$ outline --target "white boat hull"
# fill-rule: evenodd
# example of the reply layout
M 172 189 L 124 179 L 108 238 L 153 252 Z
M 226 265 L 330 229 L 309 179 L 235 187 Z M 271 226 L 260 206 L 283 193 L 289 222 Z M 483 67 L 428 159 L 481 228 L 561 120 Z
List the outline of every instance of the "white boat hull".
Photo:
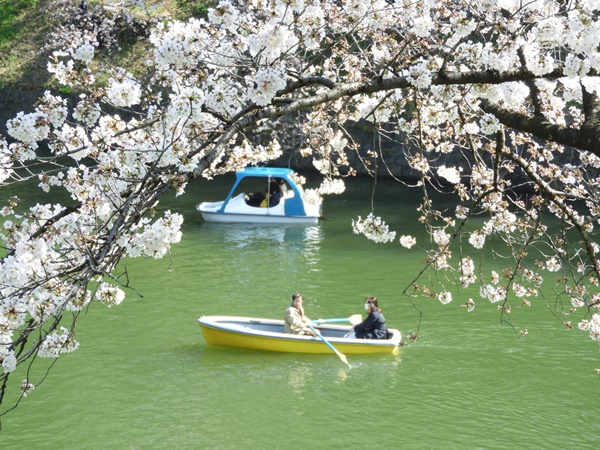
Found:
M 320 205 L 312 205 L 312 215 L 298 216 L 285 215 L 285 199 L 280 202 L 277 206 L 264 208 L 254 207 L 250 206 L 245 203 L 244 194 L 240 194 L 230 200 L 222 212 L 220 211 L 224 202 L 204 202 L 195 207 L 201 214 L 204 220 L 208 222 L 233 223 L 239 222 L 250 223 L 297 224 L 313 224 L 318 222 L 320 214 Z
M 208 222 L 229 223 L 251 223 L 264 224 L 268 223 L 277 224 L 313 224 L 318 223 L 319 217 L 294 217 L 286 216 L 264 215 L 236 214 L 225 214 L 201 212 L 203 219 Z

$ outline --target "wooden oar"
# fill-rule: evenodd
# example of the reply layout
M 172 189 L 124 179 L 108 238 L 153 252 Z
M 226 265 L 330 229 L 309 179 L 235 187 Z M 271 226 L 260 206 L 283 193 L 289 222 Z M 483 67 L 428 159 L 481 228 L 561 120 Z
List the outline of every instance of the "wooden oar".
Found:
M 349 368 L 351 368 L 350 364 L 349 364 L 345 355 L 339 351 L 328 341 L 309 323 L 308 325 L 311 329 L 316 335 L 318 337 L 335 353 L 337 354 L 341 361 L 345 363 L 348 367 Z
M 362 321 L 362 317 L 359 313 L 348 318 L 344 318 L 324 319 L 319 319 L 311 322 L 318 325 L 324 323 L 348 322 L 349 322 L 354 325 L 358 324 Z

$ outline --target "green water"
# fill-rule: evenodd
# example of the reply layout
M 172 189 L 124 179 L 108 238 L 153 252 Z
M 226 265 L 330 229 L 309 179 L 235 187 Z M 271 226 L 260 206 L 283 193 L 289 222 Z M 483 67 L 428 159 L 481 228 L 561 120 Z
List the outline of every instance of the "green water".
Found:
M 185 196 L 171 199 L 166 206 L 185 215 L 183 242 L 173 249 L 172 260 L 127 260 L 126 266 L 133 284 L 143 297 L 130 293 L 128 302 L 110 310 L 95 304 L 78 325 L 79 351 L 60 358 L 47 379 L 1 422 L 0 449 L 201 449 L 408 448 L 412 449 L 597 448 L 600 436 L 598 420 L 600 379 L 593 369 L 600 366 L 598 349 L 582 332 L 564 330 L 539 301 L 515 315 L 515 326 L 529 329 L 525 340 L 517 339 L 511 328 L 501 326 L 497 308 L 480 300 L 472 314 L 455 303 L 443 307 L 438 301 L 418 300 L 423 316 L 419 340 L 403 348 L 399 356 L 349 356 L 352 369 L 347 369 L 335 355 L 272 354 L 206 346 L 197 322 L 198 316 L 214 314 L 280 318 L 294 290 L 304 293 L 306 313 L 312 318 L 346 317 L 361 312 L 364 296 L 377 295 L 389 325 L 408 335 L 419 327 L 420 313 L 400 293 L 416 274 L 424 255 L 403 249 L 397 244 L 379 245 L 352 234 L 349 221 L 358 213 L 365 217 L 370 209 L 370 182 L 355 181 L 346 195 L 326 198 L 324 210 L 327 219 L 316 226 L 271 227 L 205 224 L 194 209 L 195 202 L 220 199 L 228 189 L 229 180 L 211 182 L 198 181 L 189 187 Z M 419 193 L 380 180 L 376 206 L 400 234 L 415 233 Z

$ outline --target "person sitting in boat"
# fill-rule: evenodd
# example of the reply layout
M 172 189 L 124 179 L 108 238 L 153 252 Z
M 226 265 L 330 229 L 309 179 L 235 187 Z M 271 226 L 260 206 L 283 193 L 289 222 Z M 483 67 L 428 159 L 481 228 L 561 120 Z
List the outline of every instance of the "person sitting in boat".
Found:
M 292 334 L 299 334 L 301 335 L 316 336 L 309 326 L 311 322 L 309 318 L 305 316 L 303 306 L 302 308 L 303 299 L 302 295 L 296 292 L 292 296 L 292 300 L 289 307 L 284 312 L 285 333 Z
M 274 181 L 275 181 L 277 185 L 277 189 L 279 193 L 279 197 L 282 198 L 287 198 L 288 196 L 288 187 L 284 179 L 282 178 L 275 178 Z
M 273 207 L 277 205 L 280 201 L 284 194 L 282 187 L 283 183 L 284 183 L 283 179 L 278 178 L 271 181 L 267 189 L 266 195 L 260 204 L 261 207 Z
M 346 337 L 364 339 L 389 339 L 389 333 L 387 329 L 382 311 L 378 306 L 377 298 L 372 296 L 365 299 L 365 309 L 368 313 L 368 315 L 364 321 L 352 327 L 351 333 Z
M 265 199 L 265 195 L 261 192 L 258 192 L 247 195 L 246 195 L 245 199 L 246 203 L 250 206 L 256 207 L 260 207 L 261 206 L 261 202 Z

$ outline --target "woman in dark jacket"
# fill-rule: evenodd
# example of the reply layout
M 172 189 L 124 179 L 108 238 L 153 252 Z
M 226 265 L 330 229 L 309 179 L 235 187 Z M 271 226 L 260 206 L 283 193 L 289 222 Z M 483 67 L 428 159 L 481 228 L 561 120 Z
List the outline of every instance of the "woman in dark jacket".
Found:
M 376 297 L 367 297 L 365 300 L 365 308 L 368 312 L 367 318 L 362 322 L 354 326 L 352 330 L 355 334 L 355 338 L 366 339 L 388 339 L 389 336 L 382 311 L 378 306 L 378 302 Z

